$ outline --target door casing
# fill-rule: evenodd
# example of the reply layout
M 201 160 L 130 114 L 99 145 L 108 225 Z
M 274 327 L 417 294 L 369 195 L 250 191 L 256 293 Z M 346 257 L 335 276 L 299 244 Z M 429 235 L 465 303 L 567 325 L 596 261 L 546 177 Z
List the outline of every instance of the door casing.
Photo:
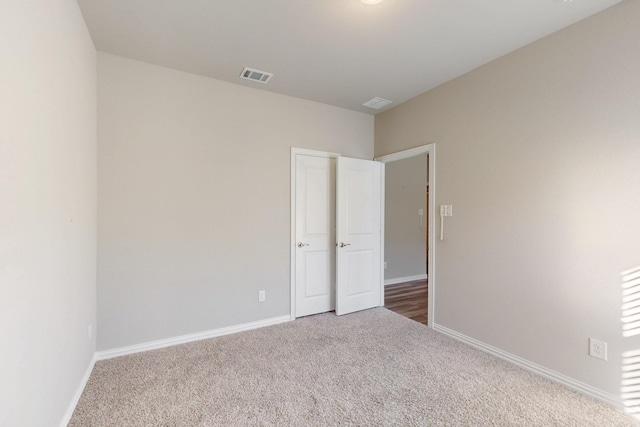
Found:
M 424 154 L 428 154 L 428 180 L 429 184 L 428 223 L 428 264 L 427 268 L 428 286 L 428 327 L 432 329 L 435 324 L 436 277 L 435 266 L 436 253 L 435 242 L 436 207 L 435 203 L 436 189 L 436 143 L 432 143 L 374 158 L 374 160 L 386 163 L 409 158 Z M 383 226 L 382 233 L 382 251 L 384 251 L 384 216 L 382 219 Z M 384 185 L 382 193 L 383 203 L 382 213 L 384 214 Z

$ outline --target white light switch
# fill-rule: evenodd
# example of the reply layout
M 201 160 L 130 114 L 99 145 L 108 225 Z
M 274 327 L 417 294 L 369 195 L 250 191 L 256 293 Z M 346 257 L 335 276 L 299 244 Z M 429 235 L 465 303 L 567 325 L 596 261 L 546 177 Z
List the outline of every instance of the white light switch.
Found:
M 418 211 L 418 215 L 421 216 L 425 215 L 424 214 L 424 210 L 423 209 L 419 209 Z
M 440 208 L 440 214 L 442 217 L 451 216 L 452 216 L 452 205 L 441 205 Z

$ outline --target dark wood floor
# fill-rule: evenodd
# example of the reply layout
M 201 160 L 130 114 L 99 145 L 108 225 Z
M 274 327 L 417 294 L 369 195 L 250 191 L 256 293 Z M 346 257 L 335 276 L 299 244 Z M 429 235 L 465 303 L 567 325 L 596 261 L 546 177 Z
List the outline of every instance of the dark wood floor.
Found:
M 428 313 L 428 289 L 427 280 L 422 280 L 410 282 L 402 283 L 385 287 L 385 307 L 401 315 L 421 323 L 427 325 Z

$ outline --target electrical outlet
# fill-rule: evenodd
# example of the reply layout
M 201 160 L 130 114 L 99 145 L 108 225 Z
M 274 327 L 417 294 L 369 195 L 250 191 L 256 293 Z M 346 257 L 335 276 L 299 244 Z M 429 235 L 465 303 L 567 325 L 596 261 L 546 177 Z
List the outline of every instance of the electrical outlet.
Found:
M 384 262 L 384 269 L 387 269 L 387 262 Z
M 266 291 L 264 290 L 260 290 L 259 293 L 259 302 L 264 302 L 266 299 Z
M 607 343 L 596 339 L 590 338 L 589 341 L 589 355 L 603 360 L 607 360 Z

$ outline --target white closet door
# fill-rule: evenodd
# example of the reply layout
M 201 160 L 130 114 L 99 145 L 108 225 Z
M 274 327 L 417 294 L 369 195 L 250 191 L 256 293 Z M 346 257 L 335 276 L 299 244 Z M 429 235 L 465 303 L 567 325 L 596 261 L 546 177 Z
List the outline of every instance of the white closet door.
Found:
M 337 235 L 336 258 L 336 314 L 341 315 L 381 305 L 382 280 L 381 269 L 381 179 L 383 165 L 378 162 L 341 157 L 337 158 L 337 200 L 336 213 Z
M 295 316 L 300 317 L 335 310 L 335 159 L 302 155 L 297 155 L 296 159 L 295 204 L 296 220 L 295 277 Z

